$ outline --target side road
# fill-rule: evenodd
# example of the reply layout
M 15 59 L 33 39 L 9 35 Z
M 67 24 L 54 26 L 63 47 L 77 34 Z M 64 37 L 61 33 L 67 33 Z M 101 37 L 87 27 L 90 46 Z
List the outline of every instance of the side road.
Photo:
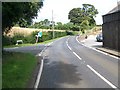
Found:
M 85 39 L 85 36 L 80 36 L 79 35 L 78 40 L 85 45 L 96 49 L 104 52 L 117 57 L 120 57 L 120 52 L 119 52 L 115 50 L 113 50 L 109 48 L 103 47 L 103 46 L 102 42 L 96 42 L 96 38 L 95 40 L 96 35 L 90 35 L 90 37 L 89 35 L 87 39 Z

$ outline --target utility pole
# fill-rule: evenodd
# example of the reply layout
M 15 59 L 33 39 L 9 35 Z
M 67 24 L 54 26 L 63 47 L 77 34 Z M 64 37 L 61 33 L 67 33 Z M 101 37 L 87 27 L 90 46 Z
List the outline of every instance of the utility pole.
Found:
M 52 11 L 52 24 L 53 36 L 53 40 L 54 38 L 54 25 L 53 14 L 53 9 Z
M 119 12 L 120 4 L 120 0 L 117 0 L 117 6 L 119 8 L 117 8 Z

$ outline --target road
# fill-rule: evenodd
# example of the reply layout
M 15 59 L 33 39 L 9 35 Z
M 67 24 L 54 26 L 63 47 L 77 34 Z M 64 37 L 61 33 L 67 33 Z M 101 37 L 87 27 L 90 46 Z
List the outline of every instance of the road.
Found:
M 44 59 L 43 61 L 44 61 L 42 73 L 39 84 L 38 88 L 117 88 L 118 86 L 118 60 L 109 56 L 105 55 L 94 50 L 86 47 L 79 43 L 77 41 L 75 36 L 71 36 L 69 37 L 63 38 L 57 41 L 56 41 L 52 44 L 44 51 L 43 55 Z
M 36 55 L 42 51 L 45 47 L 45 45 L 43 45 L 39 44 L 41 45 L 28 46 L 19 47 L 9 48 L 4 48 L 4 50 L 9 51 L 19 52 L 30 53 L 34 55 Z
M 6 49 L 4 49 L 9 51 L 24 52 L 29 52 L 35 55 L 41 56 L 43 57 L 42 62 L 43 60 L 43 65 L 40 66 L 40 72 L 38 75 L 39 78 L 38 78 L 36 86 L 38 87 L 36 88 L 118 88 L 118 70 L 119 72 L 118 67 L 118 59 L 111 57 L 108 55 L 106 55 L 103 53 L 98 52 L 95 50 L 87 47 L 83 45 L 83 42 L 82 43 L 77 41 L 77 37 L 75 36 L 68 36 L 55 41 L 51 44 L 45 49 L 46 46 L 45 45 L 41 45 L 24 47 Z M 87 42 L 84 42 L 85 45 L 87 45 L 90 47 L 91 44 L 85 44 Z M 40 54 L 41 50 L 43 52 Z
M 98 35 L 91 35 L 86 39 L 81 41 L 81 43 L 82 43 L 88 46 L 93 48 L 100 47 L 101 47 L 103 43 L 101 42 L 97 42 L 96 37 Z

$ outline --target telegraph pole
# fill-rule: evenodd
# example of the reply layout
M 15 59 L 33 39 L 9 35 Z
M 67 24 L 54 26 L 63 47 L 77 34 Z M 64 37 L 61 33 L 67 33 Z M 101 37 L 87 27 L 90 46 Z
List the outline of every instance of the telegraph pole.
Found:
M 117 11 L 119 11 L 120 5 L 120 0 L 117 0 Z
M 53 14 L 53 9 L 52 11 L 52 24 L 53 36 L 53 40 L 54 38 L 54 25 Z

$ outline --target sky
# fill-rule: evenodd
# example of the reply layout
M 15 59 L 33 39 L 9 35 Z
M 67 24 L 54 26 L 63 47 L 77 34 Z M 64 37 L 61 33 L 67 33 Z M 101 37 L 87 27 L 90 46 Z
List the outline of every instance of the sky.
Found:
M 69 11 L 73 9 L 73 8 L 77 8 L 82 7 L 82 4 L 89 4 L 94 5 L 94 7 L 98 10 L 99 14 L 97 14 L 95 18 L 97 25 L 101 24 L 103 23 L 102 19 L 102 15 L 105 15 L 106 14 L 116 6 L 117 6 L 117 1 L 120 1 L 120 0 L 44 0 L 43 4 L 44 4 L 43 6 L 38 13 L 38 15 L 37 19 L 32 20 L 35 22 L 40 22 L 41 20 L 48 19 L 50 21 L 52 21 L 52 10 L 53 12 L 53 20 L 56 22 L 68 23 L 69 22 L 68 17 L 68 15 Z

